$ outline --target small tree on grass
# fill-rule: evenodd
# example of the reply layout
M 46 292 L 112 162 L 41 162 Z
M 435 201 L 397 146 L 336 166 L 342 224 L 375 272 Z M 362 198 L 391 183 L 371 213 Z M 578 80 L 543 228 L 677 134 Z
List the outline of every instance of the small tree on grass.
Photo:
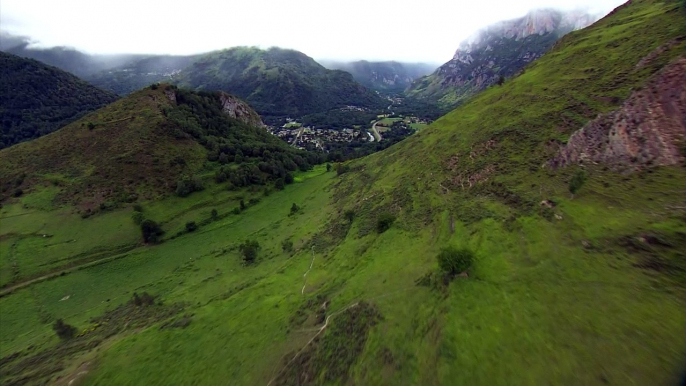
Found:
M 293 203 L 290 210 L 290 214 L 292 215 L 296 213 L 300 210 L 300 207 L 295 203 Z
M 241 199 L 240 202 L 240 210 L 242 211 L 246 209 L 246 205 L 243 199 Z
M 293 250 L 293 241 L 289 239 L 286 239 L 282 241 L 282 248 L 284 252 L 289 252 Z
M 275 184 L 275 188 L 279 190 L 283 190 L 285 187 L 284 179 L 280 178 L 276 180 Z
M 498 85 L 501 86 L 505 83 L 505 79 L 504 76 L 500 75 L 497 82 Z
M 472 264 L 474 257 L 473 253 L 467 249 L 458 249 L 451 246 L 441 250 L 441 251 L 437 257 L 440 269 L 447 273 L 453 275 L 461 273 L 467 270 Z
M 218 213 L 217 209 L 212 209 L 211 214 L 211 218 L 213 219 L 217 219 L 218 215 Z
M 287 173 L 284 178 L 286 184 L 292 184 L 294 182 L 294 178 L 292 174 L 291 173 Z
M 332 167 L 333 166 L 329 163 L 327 163 L 326 166 L 326 171 L 329 172 L 331 171 Z
M 190 232 L 192 232 L 196 230 L 197 229 L 197 225 L 195 221 L 189 221 L 191 222 L 187 222 L 185 226 L 187 231 Z
M 573 197 L 576 193 L 585 183 L 586 179 L 586 174 L 584 170 L 578 170 L 572 177 L 569 183 L 569 190 Z
M 143 237 L 145 243 L 156 243 L 159 241 L 160 237 L 164 232 L 157 223 L 152 220 L 146 219 L 141 224 L 141 229 Z
M 53 325 L 53 329 L 60 339 L 67 340 L 73 338 L 76 334 L 76 328 L 66 323 L 62 319 L 58 319 Z
M 246 240 L 239 246 L 239 250 L 243 256 L 243 259 L 246 264 L 252 264 L 256 260 L 258 251 L 259 251 L 260 247 L 259 243 L 255 240 Z
M 354 210 L 350 209 L 344 212 L 344 216 L 349 223 L 352 223 L 354 219 L 355 215 L 355 214 Z
M 386 212 L 380 215 L 377 220 L 377 229 L 378 233 L 382 233 L 389 229 L 395 220 L 395 216 L 390 213 Z

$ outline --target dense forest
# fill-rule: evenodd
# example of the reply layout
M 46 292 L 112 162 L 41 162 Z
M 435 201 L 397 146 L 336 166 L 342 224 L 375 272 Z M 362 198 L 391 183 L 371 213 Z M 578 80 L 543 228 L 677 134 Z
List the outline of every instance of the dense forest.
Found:
M 2 133 L 0 140 L 0 149 L 24 141 L 36 138 L 54 131 L 77 119 L 87 113 L 114 101 L 118 98 L 113 94 L 99 89 L 66 72 L 31 59 L 26 59 L 10 54 L 0 52 L 0 90 L 0 112 Z
M 206 148 L 208 161 L 217 162 L 224 166 L 217 170 L 215 178 L 218 183 L 227 181 L 234 187 L 241 187 L 256 184 L 260 185 L 281 179 L 289 180 L 288 175 L 297 170 L 308 170 L 314 165 L 324 162 L 326 158 L 324 154 L 295 149 L 262 128 L 255 127 L 234 119 L 223 113 L 218 92 L 194 92 L 177 88 L 176 93 L 177 106 L 163 110 L 172 127 L 174 136 L 179 139 L 190 138 L 198 142 Z

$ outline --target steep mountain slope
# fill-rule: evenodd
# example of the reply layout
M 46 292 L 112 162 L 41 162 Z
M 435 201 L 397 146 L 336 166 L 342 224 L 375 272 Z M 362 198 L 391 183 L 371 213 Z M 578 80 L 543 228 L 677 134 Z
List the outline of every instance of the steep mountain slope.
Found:
M 85 114 L 116 100 L 115 95 L 97 88 L 68 73 L 32 60 L 0 52 L 0 90 L 0 111 L 2 134 L 0 138 L 0 149 L 16 143 L 36 138 L 54 131 Z
M 274 48 L 263 50 L 256 48 L 239 47 L 204 55 L 178 75 L 178 85 L 200 90 L 221 90 L 235 94 L 244 99 L 262 115 L 275 116 L 300 116 L 350 105 L 362 107 L 382 107 L 385 101 L 355 81 L 351 75 L 343 71 L 327 70 L 309 57 L 297 51 Z
M 27 143 L 23 143 L 0 152 L 0 179 L 2 183 L 2 197 L 6 199 L 18 189 L 29 191 L 51 183 L 61 187 L 56 201 L 76 204 L 85 210 L 94 210 L 102 203 L 114 204 L 135 201 L 138 197 L 150 199 L 175 191 L 184 176 L 191 176 L 203 167 L 208 171 L 206 161 L 228 165 L 230 169 L 223 173 L 223 180 L 229 180 L 237 186 L 264 183 L 269 179 L 282 178 L 288 170 L 294 171 L 297 166 L 306 167 L 306 158 L 313 164 L 318 158 L 310 159 L 307 153 L 295 150 L 266 131 L 259 116 L 243 102 L 225 93 L 195 93 L 178 89 L 174 86 L 162 85 L 142 90 L 92 113 L 52 134 Z M 267 162 L 268 167 L 258 168 L 258 162 Z
M 364 61 L 347 62 L 329 61 L 319 61 L 325 68 L 342 70 L 351 73 L 356 81 L 369 88 L 374 90 L 394 93 L 404 91 L 415 79 L 429 74 L 436 69 L 437 66 L 423 63 L 404 63 L 392 61 L 382 62 L 372 62 Z
M 452 107 L 498 81 L 500 77 L 511 77 L 531 62 L 543 55 L 560 37 L 569 32 L 586 26 L 594 21 L 594 17 L 587 14 L 576 12 L 565 13 L 551 9 L 534 10 L 522 18 L 502 22 L 486 28 L 460 44 L 452 60 L 443 65 L 430 75 L 415 81 L 407 91 L 407 96 L 437 102 L 444 107 Z
M 125 64 L 89 75 L 83 78 L 96 86 L 120 95 L 126 95 L 154 83 L 172 81 L 174 75 L 179 73 L 183 69 L 191 64 L 199 56 L 184 56 L 160 55 L 135 60 Z
M 632 1 L 590 27 L 567 35 L 547 54 L 505 85 L 488 89 L 400 144 L 327 173 L 325 166 L 295 176 L 295 184 L 268 195 L 247 189 L 233 193 L 220 184 L 184 199 L 174 197 L 142 203 L 142 212 L 172 234 L 162 244 L 141 246 L 139 228 L 128 219 L 132 211 L 125 207 L 82 220 L 67 209 L 41 210 L 50 187 L 6 203 L 1 210 L 0 281 L 11 285 L 0 292 L 0 374 L 7 383 L 170 384 L 294 385 L 298 384 L 485 385 L 578 384 L 582 385 L 677 384 L 683 374 L 686 343 L 681 337 L 686 326 L 683 298 L 686 294 L 686 229 L 684 156 L 658 166 L 644 161 L 631 172 L 615 172 L 613 163 L 551 165 L 578 131 L 595 135 L 599 123 L 607 133 L 655 133 L 635 143 L 654 154 L 650 138 L 679 142 L 675 133 L 684 101 L 683 71 L 685 11 L 677 1 Z M 476 256 L 466 275 L 456 277 L 440 272 L 436 257 L 446 246 L 469 249 Z M 587 182 L 572 195 L 569 182 L 584 169 Z M 75 337 L 60 339 L 55 332 L 65 333 L 64 323 L 77 327 Z M 256 261 L 247 262 L 245 250 L 258 242 Z M 632 109 L 640 114 L 637 121 L 620 119 Z M 203 226 L 190 232 L 183 224 L 203 221 Z M 633 143 L 613 137 L 609 144 Z M 240 201 L 254 202 L 240 211 Z

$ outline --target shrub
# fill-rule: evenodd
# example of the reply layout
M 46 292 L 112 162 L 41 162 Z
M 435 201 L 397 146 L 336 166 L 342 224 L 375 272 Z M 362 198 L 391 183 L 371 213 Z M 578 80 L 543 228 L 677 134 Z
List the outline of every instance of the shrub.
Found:
M 569 190 L 572 195 L 576 194 L 576 193 L 584 184 L 586 180 L 586 174 L 584 170 L 578 170 L 572 177 L 569 183 Z
M 291 215 L 297 213 L 300 209 L 295 202 L 294 204 L 293 202 L 291 209 L 290 208 L 290 213 Z
M 157 83 L 154 83 L 150 85 L 150 88 L 153 90 L 157 90 L 159 86 Z
M 23 195 L 23 190 L 19 188 L 18 188 L 14 191 L 13 196 L 15 197 L 19 197 Z
M 275 184 L 275 188 L 279 190 L 283 190 L 285 187 L 284 179 L 280 178 L 276 180 Z
M 218 213 L 217 209 L 212 209 L 211 213 L 211 217 L 212 219 L 216 219 L 218 217 Z
M 395 220 L 395 216 L 390 213 L 386 212 L 380 215 L 377 220 L 377 229 L 378 233 L 382 233 L 389 229 Z
M 286 173 L 285 178 L 285 183 L 288 184 L 292 184 L 294 182 L 294 178 L 292 174 L 290 173 Z
M 246 209 L 246 205 L 243 199 L 241 199 L 240 202 L 240 209 L 241 211 Z
M 467 249 L 459 249 L 451 246 L 441 250 L 437 257 L 440 269 L 447 273 L 453 275 L 461 273 L 467 270 L 472 264 L 474 257 L 473 252 Z
M 258 251 L 260 247 L 259 243 L 255 240 L 246 240 L 239 246 L 239 250 L 243 256 L 244 263 L 251 264 L 256 260 Z
M 203 190 L 204 188 L 201 181 L 195 176 L 189 176 L 177 181 L 176 195 L 180 197 L 185 197 L 192 193 L 192 192 L 199 191 Z
M 139 306 L 149 306 L 154 305 L 154 296 L 151 295 L 146 292 L 143 292 L 140 296 L 136 293 L 134 291 L 131 301 L 134 305 Z
M 354 210 L 350 209 L 344 212 L 344 216 L 349 223 L 352 223 L 354 219 L 355 214 Z
M 144 217 L 143 213 L 137 211 L 132 214 L 132 218 L 133 222 L 137 225 L 139 225 L 143 222 L 144 218 Z
M 504 76 L 500 75 L 497 82 L 498 85 L 501 86 L 505 83 L 505 79 Z
M 350 167 L 348 165 L 344 165 L 340 163 L 338 163 L 336 167 L 336 171 L 338 176 L 339 176 L 349 171 Z
M 95 129 L 95 124 L 93 122 L 89 122 L 87 125 L 87 127 L 90 131 L 91 130 Z
M 133 210 L 136 212 L 143 212 L 143 209 L 141 205 L 140 204 L 137 204 L 133 205 Z
M 232 212 L 232 213 L 236 215 L 240 214 L 241 211 L 239 207 L 237 207 L 233 209 Z
M 141 228 L 143 239 L 145 243 L 154 243 L 158 242 L 160 237 L 164 232 L 157 223 L 152 220 L 146 219 L 141 224 Z
M 66 340 L 70 339 L 74 337 L 76 333 L 76 328 L 66 323 L 62 319 L 58 319 L 53 325 L 53 329 L 60 339 Z
M 329 163 L 327 163 L 326 166 L 326 171 L 329 172 L 331 171 L 332 167 L 333 166 Z
M 185 224 L 185 227 L 188 232 L 192 232 L 196 230 L 198 226 L 197 225 L 195 221 L 190 221 Z
M 282 241 L 281 245 L 284 252 L 289 252 L 293 250 L 293 244 L 292 240 L 288 239 L 286 239 Z

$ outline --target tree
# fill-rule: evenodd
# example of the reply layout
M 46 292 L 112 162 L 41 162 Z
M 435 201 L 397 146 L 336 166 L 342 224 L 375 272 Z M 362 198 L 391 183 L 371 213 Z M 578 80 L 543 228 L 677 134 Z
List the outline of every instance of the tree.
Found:
M 504 84 L 505 80 L 504 76 L 500 75 L 497 82 L 498 85 L 501 86 Z
M 240 210 L 242 211 L 246 209 L 246 205 L 243 199 L 241 199 L 240 202 Z
M 211 214 L 211 218 L 213 219 L 217 219 L 218 215 L 218 213 L 217 209 L 212 209 Z
M 143 239 L 145 243 L 154 243 L 158 242 L 160 237 L 164 232 L 157 223 L 152 220 L 146 219 L 141 224 L 141 228 Z
M 285 188 L 284 179 L 278 178 L 275 183 L 275 188 L 279 190 L 283 190 Z
M 282 241 L 282 248 L 284 252 L 289 252 L 293 250 L 293 244 L 292 240 L 288 239 L 286 239 Z
M 256 260 L 258 251 L 259 251 L 260 247 L 259 243 L 255 240 L 246 240 L 239 246 L 239 250 L 243 256 L 244 263 L 251 264 Z
M 329 162 L 328 164 L 327 162 L 326 167 L 327 172 L 330 172 L 332 168 L 332 166 Z
M 290 213 L 291 215 L 297 213 L 300 209 L 295 202 L 294 204 L 293 202 L 291 209 L 290 208 Z
M 53 329 L 60 339 L 66 340 L 70 339 L 74 337 L 76 333 L 76 328 L 66 323 L 62 319 L 58 319 L 53 325 Z
M 452 246 L 450 246 L 441 250 L 437 257 L 440 268 L 445 272 L 452 275 L 458 274 L 464 272 L 471 266 L 474 259 L 474 253 L 467 249 L 458 249 Z
M 354 210 L 350 209 L 344 212 L 344 217 L 349 221 L 347 222 L 352 223 L 354 219 L 355 214 Z
M 285 183 L 288 184 L 292 184 L 294 182 L 294 178 L 292 174 L 290 173 L 286 173 L 285 178 Z
M 390 228 L 394 221 L 395 221 L 395 217 L 391 213 L 385 212 L 380 215 L 377 220 L 377 229 L 378 233 L 383 233 Z
M 195 221 L 190 221 L 185 224 L 186 229 L 188 232 L 192 232 L 196 230 L 197 229 L 197 225 Z
M 586 174 L 584 170 L 582 169 L 583 170 L 578 170 L 572 177 L 569 183 L 569 190 L 573 197 L 580 188 L 585 184 L 586 178 Z

